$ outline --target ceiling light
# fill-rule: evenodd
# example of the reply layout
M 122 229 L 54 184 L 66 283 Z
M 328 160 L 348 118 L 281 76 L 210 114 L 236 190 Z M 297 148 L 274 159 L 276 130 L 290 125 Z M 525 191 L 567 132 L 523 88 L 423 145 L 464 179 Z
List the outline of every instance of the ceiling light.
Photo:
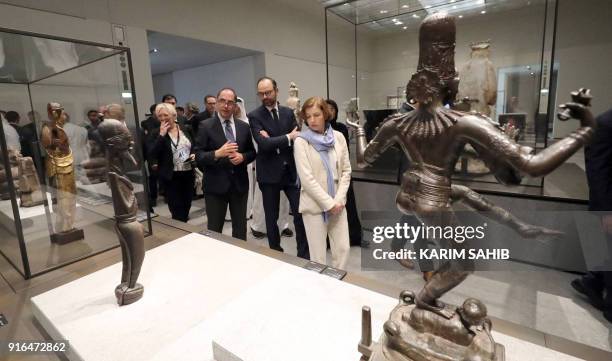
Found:
M 155 53 L 159 52 L 159 49 L 157 48 L 153 48 L 148 52 L 151 53 Z
M 348 3 L 349 2 L 342 4 L 346 6 L 351 4 Z
M 396 22 L 395 21 L 395 25 L 403 25 L 404 23 L 400 21 Z
M 404 25 L 403 30 L 405 30 L 409 27 L 405 26 Z
M 463 18 L 463 15 L 459 15 L 458 18 Z
M 450 3 L 453 3 L 457 0 L 450 0 Z
M 452 6 L 453 9 L 457 9 L 457 6 L 455 5 Z
M 481 13 L 482 14 L 486 14 L 486 10 L 482 10 Z
M 406 9 L 409 8 L 409 5 L 402 5 L 402 8 Z
M 393 18 L 392 20 L 393 22 L 397 22 L 399 20 L 397 18 Z
M 421 17 L 417 14 L 413 14 L 412 17 L 415 18 L 419 18 Z
M 389 10 L 380 10 L 380 14 L 386 14 L 388 11 Z

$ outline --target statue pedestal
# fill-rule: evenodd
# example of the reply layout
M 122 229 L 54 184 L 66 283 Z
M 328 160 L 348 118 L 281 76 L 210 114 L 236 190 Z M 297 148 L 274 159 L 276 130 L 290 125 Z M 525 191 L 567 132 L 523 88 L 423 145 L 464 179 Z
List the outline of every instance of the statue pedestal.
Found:
M 144 292 L 144 288 L 140 283 L 136 283 L 134 288 L 129 288 L 127 283 L 122 283 L 115 288 L 115 297 L 116 295 L 118 305 L 127 305 L 135 302 L 142 298 Z
M 64 232 L 60 232 L 56 233 L 50 235 L 51 242 L 57 244 L 61 245 L 69 243 L 75 241 L 84 239 L 84 233 L 82 229 L 78 229 L 74 228 L 74 229 Z
M 139 281 L 146 286 L 147 296 L 128 306 L 118 306 L 113 290 L 122 267 L 121 261 L 32 298 L 32 313 L 52 339 L 71 341 L 66 358 L 72 361 L 105 361 L 109 360 L 150 361 L 180 360 L 185 361 L 214 360 L 213 341 L 239 359 L 251 361 L 358 361 L 360 356 L 356 346 L 360 336 L 360 308 L 366 304 L 372 306 L 371 320 L 376 340 L 397 299 L 274 259 L 266 247 L 256 248 L 260 253 L 222 242 L 203 235 L 190 234 L 147 251 Z M 532 343 L 493 331 L 494 338 L 507 347 L 507 361 L 580 361 L 575 358 Z M 236 245 L 244 245 L 243 241 L 236 240 Z M 307 263 L 295 258 L 297 264 Z
M 490 329 L 491 325 L 490 320 L 486 318 L 486 307 L 476 300 L 471 303 L 477 302 L 483 307 L 472 311 L 471 315 L 478 314 L 478 317 L 466 317 L 460 308 L 444 304 L 445 311 L 453 317 L 448 318 L 431 311 L 419 308 L 414 303 L 414 293 L 405 290 L 400 296 L 400 303 L 392 311 L 388 321 L 383 325 L 384 332 L 377 344 L 367 345 L 360 344 L 358 348 L 366 350 L 362 353 L 367 361 L 443 361 L 452 360 L 475 361 L 505 361 L 505 351 L 504 346 L 494 341 Z

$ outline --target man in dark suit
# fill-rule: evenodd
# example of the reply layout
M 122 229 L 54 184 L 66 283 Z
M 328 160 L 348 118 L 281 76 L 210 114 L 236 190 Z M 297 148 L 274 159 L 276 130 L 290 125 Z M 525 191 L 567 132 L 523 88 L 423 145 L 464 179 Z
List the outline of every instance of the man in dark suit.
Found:
M 211 118 L 215 115 L 216 101 L 216 97 L 212 95 L 205 95 L 204 100 L 205 110 L 193 116 L 191 121 L 194 134 L 198 134 L 199 129 L 199 125 L 205 120 Z
M 161 122 L 155 117 L 155 109 L 157 104 L 150 105 L 150 113 L 148 117 L 140 123 L 143 154 L 146 160 L 149 173 L 148 179 L 149 191 L 149 209 L 152 214 L 153 212 L 153 207 L 157 207 L 158 189 L 159 191 L 158 184 L 159 179 L 158 176 L 158 167 L 157 160 L 149 155 L 148 145 L 152 143 L 154 138 L 159 132 Z
M 612 215 L 612 170 L 612 108 L 596 118 L 597 130 L 591 144 L 585 147 L 585 162 L 587 178 L 589 189 L 589 210 L 601 217 L 602 226 L 608 241 L 607 248 L 609 252 L 606 266 L 609 270 L 612 259 Z M 588 297 L 591 304 L 596 308 L 602 310 L 605 318 L 612 323 L 612 271 L 593 271 L 578 279 L 574 280 L 571 284 L 576 291 Z
M 263 104 L 248 114 L 252 135 L 258 145 L 258 152 L 256 160 L 256 174 L 258 183 L 262 193 L 267 233 L 270 248 L 283 252 L 278 226 L 280 192 L 284 191 L 289 201 L 295 224 L 298 257 L 309 259 L 309 253 L 307 241 L 301 214 L 299 212 L 299 200 L 300 192 L 297 182 L 297 173 L 293 153 L 293 141 L 299 134 L 295 117 L 293 112 L 290 108 L 278 105 L 277 99 L 278 93 L 277 85 L 275 80 L 264 76 L 257 82 L 257 93 Z
M 233 117 L 237 99 L 235 91 L 230 88 L 224 88 L 219 91 L 216 101 L 217 114 L 200 123 L 195 152 L 197 164 L 204 173 L 203 186 L 208 223 L 208 229 L 217 232 L 222 233 L 225 216 L 229 205 L 232 222 L 232 236 L 246 241 L 246 212 L 248 196 L 249 183 L 246 165 L 255 159 L 256 153 L 252 140 L 248 123 L 244 121 Z

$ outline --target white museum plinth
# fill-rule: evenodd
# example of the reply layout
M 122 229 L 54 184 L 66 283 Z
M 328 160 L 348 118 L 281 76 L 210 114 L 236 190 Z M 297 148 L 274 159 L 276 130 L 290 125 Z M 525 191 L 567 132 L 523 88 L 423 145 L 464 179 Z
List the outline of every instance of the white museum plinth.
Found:
M 34 315 L 53 339 L 70 341 L 68 359 L 89 361 L 192 360 L 213 361 L 213 341 L 243 361 L 351 361 L 360 359 L 356 348 L 361 336 L 361 308 L 365 305 L 371 306 L 374 339 L 378 338 L 390 311 L 397 303 L 396 299 L 279 261 L 199 234 L 190 234 L 147 252 L 139 281 L 145 288 L 143 299 L 133 304 L 121 307 L 116 304 L 114 289 L 120 280 L 121 264 L 116 264 L 32 298 Z M 569 361 L 578 359 L 508 336 L 495 333 L 496 341 L 505 345 L 507 361 Z

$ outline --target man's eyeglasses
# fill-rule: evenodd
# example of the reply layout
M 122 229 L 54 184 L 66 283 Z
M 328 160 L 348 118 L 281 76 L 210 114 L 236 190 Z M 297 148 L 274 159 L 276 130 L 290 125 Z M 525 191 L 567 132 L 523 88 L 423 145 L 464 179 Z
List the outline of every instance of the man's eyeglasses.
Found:
M 275 90 L 268 90 L 270 91 L 261 92 L 257 92 L 257 94 L 260 98 L 267 97 L 271 97 L 273 95 L 274 91 Z
M 236 103 L 236 102 L 232 100 L 220 99 L 219 98 L 218 103 L 222 106 L 226 106 L 226 105 L 231 107 L 237 104 Z

